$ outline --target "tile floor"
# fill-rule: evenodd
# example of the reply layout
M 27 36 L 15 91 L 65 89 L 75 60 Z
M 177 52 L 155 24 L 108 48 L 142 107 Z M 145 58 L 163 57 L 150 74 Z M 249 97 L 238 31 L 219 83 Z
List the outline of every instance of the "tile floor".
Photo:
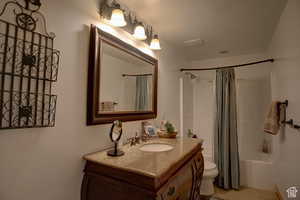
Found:
M 217 198 L 215 199 L 228 200 L 278 200 L 277 196 L 276 196 L 275 192 L 262 190 L 250 188 L 244 188 L 246 187 L 242 188 L 239 191 L 231 190 L 228 191 L 217 188 L 216 189 L 216 194 L 213 196 Z

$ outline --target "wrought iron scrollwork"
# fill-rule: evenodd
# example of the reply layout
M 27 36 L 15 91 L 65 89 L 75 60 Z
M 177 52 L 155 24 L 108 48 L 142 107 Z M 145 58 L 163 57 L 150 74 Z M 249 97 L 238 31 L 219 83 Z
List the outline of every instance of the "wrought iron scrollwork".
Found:
M 0 13 L 0 16 L 2 16 L 8 8 L 8 7 L 13 6 L 13 12 L 15 16 L 15 19 L 14 24 L 23 29 L 30 31 L 35 31 L 37 27 L 37 23 L 38 21 L 42 21 L 43 25 L 43 29 L 44 34 L 50 37 L 55 37 L 55 33 L 48 33 L 47 31 L 45 18 L 43 14 L 39 12 L 40 6 L 41 8 L 41 4 L 40 0 L 6 0 L 4 5 Z
M 30 3 L 38 7 L 38 9 L 41 5 L 41 4 L 40 0 L 29 0 Z
M 8 129 L 11 128 L 22 128 L 43 127 L 51 127 L 55 125 L 55 113 L 57 97 L 56 95 L 40 94 L 31 93 L 14 91 L 4 91 L 4 100 L 2 118 L 3 118 L 2 125 Z M 12 95 L 12 99 L 8 98 Z M 30 103 L 28 105 L 28 98 Z
M 36 28 L 36 22 L 33 18 L 33 17 L 27 14 L 23 13 L 20 13 L 16 15 L 16 22 L 18 26 L 22 28 L 30 31 L 34 31 Z
M 41 4 L 40 0 L 9 0 L 1 2 L 0 7 L 0 100 L 0 129 L 41 127 L 51 127 L 55 125 L 56 95 L 51 94 L 53 82 L 57 81 L 60 52 L 53 48 L 55 34 L 47 32 L 46 27 L 45 18 L 39 11 Z

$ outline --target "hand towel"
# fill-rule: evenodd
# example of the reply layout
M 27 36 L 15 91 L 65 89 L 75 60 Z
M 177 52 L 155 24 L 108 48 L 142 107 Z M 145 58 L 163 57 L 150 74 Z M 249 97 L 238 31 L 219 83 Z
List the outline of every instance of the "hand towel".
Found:
M 280 128 L 280 105 L 281 105 L 279 101 L 273 101 L 271 105 L 268 114 L 264 123 L 264 132 L 269 133 L 274 135 L 278 134 L 278 132 Z
M 114 110 L 115 103 L 110 101 L 105 101 L 107 102 L 102 102 L 101 105 L 101 111 L 106 112 L 113 112 Z

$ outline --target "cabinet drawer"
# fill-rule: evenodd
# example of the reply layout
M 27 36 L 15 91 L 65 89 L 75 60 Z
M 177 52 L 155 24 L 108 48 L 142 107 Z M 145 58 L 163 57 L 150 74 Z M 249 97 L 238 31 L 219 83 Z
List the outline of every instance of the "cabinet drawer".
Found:
M 157 200 L 199 200 L 200 198 L 199 193 L 200 195 L 200 187 L 203 174 L 204 164 L 202 154 L 200 151 L 193 159 L 189 162 L 170 179 L 161 189 L 158 193 L 158 197 Z

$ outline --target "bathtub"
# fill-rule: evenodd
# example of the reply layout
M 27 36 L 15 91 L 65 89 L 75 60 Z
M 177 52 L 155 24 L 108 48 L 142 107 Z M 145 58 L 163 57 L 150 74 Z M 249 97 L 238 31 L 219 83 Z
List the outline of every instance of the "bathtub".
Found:
M 241 160 L 240 163 L 240 169 L 241 185 L 243 186 L 260 189 L 265 190 L 270 190 L 274 191 L 275 187 L 274 178 L 273 180 L 272 171 L 272 167 L 273 163 L 271 161 L 267 160 Z
M 272 168 L 273 163 L 270 158 L 271 157 L 266 155 L 263 154 L 259 155 L 262 160 L 241 160 L 240 163 L 240 177 L 241 185 L 247 187 L 248 187 L 265 190 L 269 190 L 274 191 L 275 189 L 275 185 L 274 180 L 272 174 Z M 213 162 L 213 157 L 209 154 L 204 154 L 204 160 L 207 161 Z

